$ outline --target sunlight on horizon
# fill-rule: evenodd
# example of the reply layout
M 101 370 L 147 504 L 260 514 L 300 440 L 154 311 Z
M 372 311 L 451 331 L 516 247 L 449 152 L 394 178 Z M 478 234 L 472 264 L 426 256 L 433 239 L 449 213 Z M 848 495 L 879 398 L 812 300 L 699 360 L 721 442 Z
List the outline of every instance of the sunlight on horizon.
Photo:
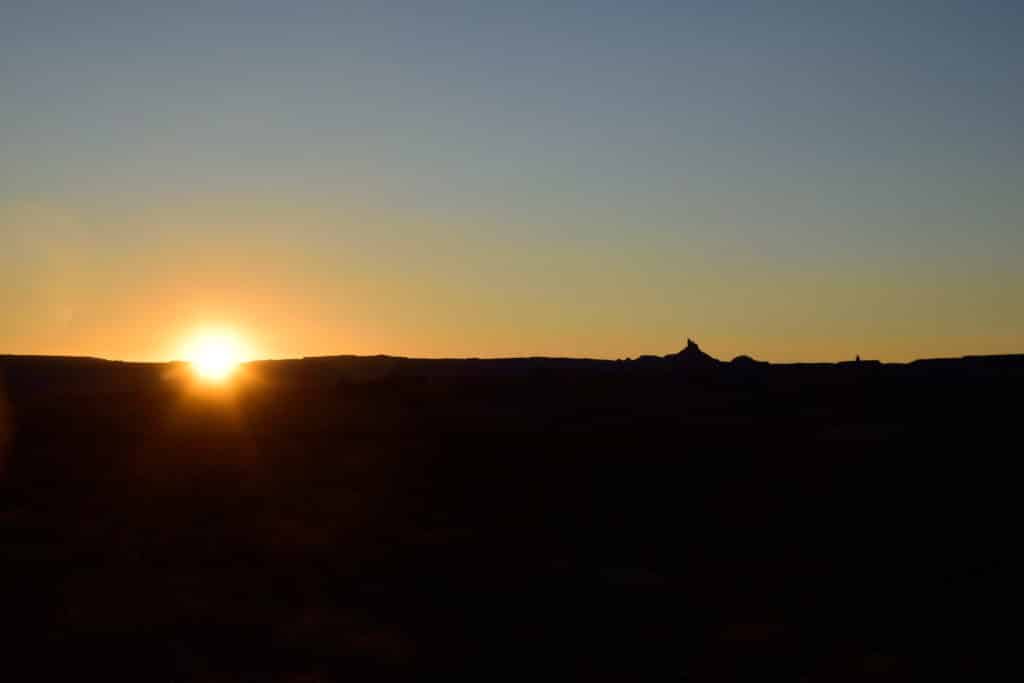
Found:
M 215 383 L 221 383 L 227 380 L 237 369 L 240 364 L 249 360 L 251 355 L 235 333 L 225 330 L 206 330 L 196 334 L 185 346 L 183 356 L 191 365 L 197 376 L 204 381 Z

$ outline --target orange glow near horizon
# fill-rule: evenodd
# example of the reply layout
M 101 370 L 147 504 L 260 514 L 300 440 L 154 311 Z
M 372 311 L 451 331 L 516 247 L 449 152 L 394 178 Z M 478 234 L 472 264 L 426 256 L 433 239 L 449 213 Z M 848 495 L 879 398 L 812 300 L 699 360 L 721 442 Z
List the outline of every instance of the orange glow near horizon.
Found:
M 233 332 L 222 330 L 208 330 L 196 334 L 184 347 L 184 357 L 191 365 L 197 376 L 204 381 L 214 383 L 223 383 L 235 372 L 239 365 L 249 359 L 249 354 L 244 345 Z

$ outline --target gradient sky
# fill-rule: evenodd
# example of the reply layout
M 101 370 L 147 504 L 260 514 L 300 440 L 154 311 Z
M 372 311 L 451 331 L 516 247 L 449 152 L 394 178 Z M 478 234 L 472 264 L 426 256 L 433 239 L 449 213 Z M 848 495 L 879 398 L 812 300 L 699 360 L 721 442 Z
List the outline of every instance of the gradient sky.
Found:
M 671 2 L 354 2 L 6 0 L 0 7 L 0 353 L 84 354 L 133 360 L 174 358 L 189 332 L 204 325 L 233 326 L 264 356 L 383 353 L 422 356 L 570 355 L 614 358 L 677 351 L 690 335 L 719 358 L 745 353 L 769 360 L 907 359 L 960 354 L 1024 352 L 1024 4 L 1017 2 L 745 2 L 676 0 Z

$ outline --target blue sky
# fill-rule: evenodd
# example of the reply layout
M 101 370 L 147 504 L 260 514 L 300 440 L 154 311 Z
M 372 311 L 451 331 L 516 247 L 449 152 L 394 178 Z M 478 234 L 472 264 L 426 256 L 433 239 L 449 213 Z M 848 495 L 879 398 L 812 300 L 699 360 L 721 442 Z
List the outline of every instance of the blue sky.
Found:
M 326 332 L 289 318 L 303 334 L 265 341 L 268 354 L 362 350 L 431 355 L 538 353 L 620 356 L 672 351 L 687 335 L 710 340 L 726 355 L 744 352 L 776 359 L 1022 351 L 1023 158 L 1019 127 L 1024 118 L 1024 8 L 1017 3 L 607 2 L 380 2 L 6 3 L 0 12 L 0 228 L 13 238 L 0 288 L 9 291 L 0 351 L 65 350 L 137 358 L 160 356 L 155 340 L 170 334 L 171 321 L 153 321 L 154 332 L 130 344 L 116 335 L 146 298 L 90 318 L 90 296 L 108 301 L 117 284 L 108 264 L 139 268 L 137 290 L 160 296 L 177 277 L 224 304 L 224 317 L 240 316 L 239 277 L 282 283 L 281 310 L 300 309 L 310 272 L 324 268 L 318 291 L 350 301 L 352 272 L 369 281 L 380 262 L 380 294 L 359 288 L 365 310 L 388 310 L 385 320 L 319 302 L 306 308 Z M 188 276 L 188 244 L 196 261 L 232 248 L 256 248 L 271 275 L 233 265 L 220 275 Z M 170 235 L 185 251 L 158 282 L 149 275 Z M 280 315 L 270 311 L 249 326 L 280 327 Z M 174 324 L 219 313 L 184 310 Z M 460 315 L 425 314 L 448 300 Z M 69 263 L 55 283 L 52 262 Z

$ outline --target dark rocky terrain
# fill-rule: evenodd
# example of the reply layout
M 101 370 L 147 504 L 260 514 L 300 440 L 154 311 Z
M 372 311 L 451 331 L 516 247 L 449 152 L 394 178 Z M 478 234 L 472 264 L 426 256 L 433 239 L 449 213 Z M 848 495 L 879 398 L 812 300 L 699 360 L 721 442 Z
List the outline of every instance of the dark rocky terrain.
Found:
M 913 362 L 772 365 L 744 357 L 720 363 L 691 343 L 677 355 L 620 361 L 558 359 L 422 360 L 386 357 L 336 357 L 249 363 L 228 387 L 204 389 L 181 364 L 133 364 L 78 358 L 0 356 L 0 591 L 7 667 L 27 667 L 37 681 L 91 675 L 138 680 L 327 680 L 427 672 L 472 673 L 488 677 L 557 675 L 726 680 L 892 680 L 976 677 L 1012 650 L 1009 601 L 1017 454 L 1024 356 L 978 357 Z

